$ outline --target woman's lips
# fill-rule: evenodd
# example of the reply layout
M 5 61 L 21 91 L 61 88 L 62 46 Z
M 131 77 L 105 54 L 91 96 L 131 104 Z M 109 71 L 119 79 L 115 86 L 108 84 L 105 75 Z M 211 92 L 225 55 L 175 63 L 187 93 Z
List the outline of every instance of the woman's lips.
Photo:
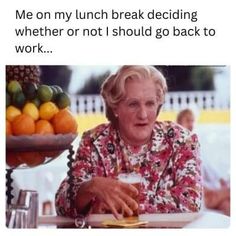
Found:
M 146 123 L 137 123 L 139 124 L 135 124 L 135 126 L 142 127 L 149 125 Z

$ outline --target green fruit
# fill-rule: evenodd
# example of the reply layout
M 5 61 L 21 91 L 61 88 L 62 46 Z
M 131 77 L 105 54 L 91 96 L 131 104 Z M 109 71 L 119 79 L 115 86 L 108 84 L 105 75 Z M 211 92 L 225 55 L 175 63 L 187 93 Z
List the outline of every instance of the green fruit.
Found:
M 38 109 L 41 104 L 41 102 L 39 98 L 36 97 L 30 101 L 37 107 Z
M 63 91 L 61 87 L 57 85 L 53 85 L 52 87 L 54 87 L 57 91 L 57 93 L 62 93 Z
M 57 85 L 53 85 L 51 86 L 50 86 L 53 91 L 53 94 L 52 101 L 55 101 L 57 94 L 64 92 L 63 91 L 61 87 Z
M 23 92 L 16 92 L 18 93 L 14 93 L 12 97 L 12 104 L 18 108 L 22 108 L 24 105 L 26 101 L 26 100 L 25 96 Z
M 30 100 L 34 99 L 37 95 L 37 85 L 33 83 L 27 83 L 26 85 L 25 83 L 25 87 L 24 85 L 23 91 L 27 99 Z
M 58 94 L 57 89 L 53 86 L 51 86 L 52 92 L 53 90 L 53 95 L 51 100 L 54 101 L 55 101 L 57 94 Z
M 7 86 L 7 90 L 10 94 L 14 94 L 18 92 L 21 92 L 22 90 L 22 88 L 19 82 L 15 80 L 13 80 L 9 82 Z
M 53 94 L 53 92 L 51 88 L 49 87 L 51 86 L 44 85 L 40 85 L 38 88 L 37 95 L 39 99 L 43 102 L 46 102 L 51 101 Z
M 8 107 L 11 103 L 11 98 L 8 92 L 6 92 L 6 107 Z
M 58 106 L 59 109 L 62 109 L 67 107 L 71 105 L 70 99 L 68 95 L 66 93 L 62 92 L 62 93 L 57 94 L 55 101 L 57 106 Z

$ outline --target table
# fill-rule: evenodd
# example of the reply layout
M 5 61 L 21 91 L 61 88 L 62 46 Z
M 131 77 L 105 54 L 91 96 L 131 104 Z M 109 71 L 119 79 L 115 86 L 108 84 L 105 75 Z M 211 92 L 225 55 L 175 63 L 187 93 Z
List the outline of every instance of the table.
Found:
M 224 215 L 216 212 L 207 211 L 203 211 L 198 213 L 186 213 L 164 214 L 145 214 L 139 216 L 140 221 L 148 221 L 148 224 L 141 228 L 225 228 L 229 227 L 230 223 L 230 217 Z M 39 228 L 43 225 L 59 227 L 68 227 L 74 224 L 74 219 L 64 217 L 56 216 L 40 216 L 39 219 Z M 93 228 L 105 228 L 101 223 L 105 220 L 114 219 L 113 215 L 109 214 L 92 214 L 87 218 L 87 223 Z

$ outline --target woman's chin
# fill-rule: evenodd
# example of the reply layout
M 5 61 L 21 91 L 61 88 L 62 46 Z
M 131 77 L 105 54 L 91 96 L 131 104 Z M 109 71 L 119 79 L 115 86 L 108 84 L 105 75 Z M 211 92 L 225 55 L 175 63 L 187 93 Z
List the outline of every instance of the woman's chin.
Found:
M 149 127 L 144 127 L 146 128 L 142 127 L 144 128 L 138 128 L 137 127 L 135 136 L 138 137 L 142 138 L 140 139 L 145 139 L 151 135 L 152 131 Z
M 136 145 L 140 145 L 145 144 L 149 141 L 150 137 L 151 136 L 146 134 L 144 135 L 140 135 L 140 133 L 136 135 L 133 141 L 135 141 L 133 142 L 138 144 Z

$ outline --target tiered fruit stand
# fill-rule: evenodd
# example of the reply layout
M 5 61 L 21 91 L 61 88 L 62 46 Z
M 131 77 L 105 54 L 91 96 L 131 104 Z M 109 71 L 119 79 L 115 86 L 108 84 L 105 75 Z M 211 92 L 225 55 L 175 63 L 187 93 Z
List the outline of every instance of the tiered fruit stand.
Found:
M 11 176 L 14 169 L 20 169 L 31 168 L 48 163 L 61 155 L 65 150 L 69 150 L 68 159 L 68 166 L 69 167 L 68 176 L 72 179 L 71 172 L 72 157 L 74 153 L 72 143 L 77 135 L 77 122 L 69 110 L 70 104 L 70 97 L 57 85 L 51 85 L 41 84 L 40 77 L 40 67 L 32 65 L 7 65 L 6 68 L 6 164 L 6 185 L 7 205 L 9 206 L 12 202 L 13 197 L 12 192 L 12 184 L 13 180 Z
M 7 156 L 10 152 L 12 156 L 13 155 L 17 155 L 24 152 L 38 152 L 43 159 L 40 159 L 43 161 L 39 164 L 34 166 L 34 167 L 48 163 L 60 156 L 65 150 L 69 151 L 68 157 L 68 162 L 67 166 L 69 167 L 68 173 L 68 177 L 72 179 L 71 171 L 71 167 L 73 159 L 74 150 L 72 144 L 71 144 L 77 135 L 75 134 L 60 134 L 56 135 L 33 135 L 29 136 L 25 135 L 19 136 L 11 136 L 7 137 L 6 142 L 6 148 Z M 12 202 L 13 197 L 12 192 L 13 189 L 12 184 L 13 180 L 11 175 L 15 169 L 20 169 L 33 168 L 23 163 L 16 167 L 10 166 L 7 165 L 6 174 L 6 185 L 7 205 L 9 206 Z M 34 158 L 34 156 L 31 157 Z

